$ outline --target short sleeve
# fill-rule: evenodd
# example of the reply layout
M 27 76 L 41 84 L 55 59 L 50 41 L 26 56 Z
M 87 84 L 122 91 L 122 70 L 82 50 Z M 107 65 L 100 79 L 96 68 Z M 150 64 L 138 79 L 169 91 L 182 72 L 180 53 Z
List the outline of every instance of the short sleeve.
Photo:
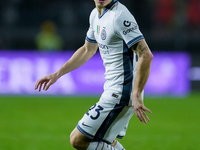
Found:
M 95 15 L 95 10 L 93 10 L 90 15 L 90 17 L 89 22 L 90 26 L 87 32 L 86 39 L 88 42 L 93 43 L 97 43 L 96 38 L 95 40 L 94 31 L 95 33 L 93 26 L 94 19 Z
M 114 20 L 114 27 L 116 34 L 123 39 L 129 48 L 139 41 L 143 39 L 144 39 L 144 37 L 140 30 L 139 31 L 139 27 L 135 19 L 131 13 L 127 10 L 122 12 L 121 12 L 117 15 L 116 16 Z

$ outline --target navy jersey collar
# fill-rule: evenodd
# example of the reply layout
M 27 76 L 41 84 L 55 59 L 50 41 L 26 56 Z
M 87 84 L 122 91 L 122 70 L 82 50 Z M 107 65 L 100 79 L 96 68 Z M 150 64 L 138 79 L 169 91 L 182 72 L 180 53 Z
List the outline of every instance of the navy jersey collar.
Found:
M 103 12 L 101 16 L 99 15 L 98 14 L 99 20 L 112 6 L 119 0 L 112 0 L 106 7 Z
M 111 3 L 110 3 L 105 7 L 108 9 L 109 9 L 119 0 L 112 0 Z

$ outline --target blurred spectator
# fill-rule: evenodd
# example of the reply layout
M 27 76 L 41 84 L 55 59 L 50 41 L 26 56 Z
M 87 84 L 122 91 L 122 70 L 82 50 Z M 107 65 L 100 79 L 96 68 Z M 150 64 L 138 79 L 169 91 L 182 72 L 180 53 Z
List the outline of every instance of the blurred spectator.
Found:
M 186 14 L 188 26 L 194 28 L 194 27 L 199 28 L 200 26 L 200 0 L 188 0 L 186 11 Z
M 53 51 L 62 50 L 63 46 L 63 42 L 61 37 L 56 33 L 56 27 L 54 23 L 50 21 L 46 21 L 42 23 L 41 28 L 41 32 L 37 35 L 36 39 L 36 43 L 37 47 L 39 50 L 48 51 Z
M 41 50 L 57 50 L 68 49 L 72 50 L 77 48 L 77 45 L 82 44 L 82 40 L 89 23 L 88 16 L 91 10 L 95 7 L 91 0 L 36 0 L 0 0 L 0 49 L 21 50 L 32 50 L 37 48 Z M 166 50 L 189 50 L 191 53 L 191 45 L 194 51 L 199 50 L 200 28 L 200 0 L 118 0 L 123 2 L 129 9 L 136 19 L 144 33 L 146 38 L 149 42 L 151 48 L 155 50 L 165 49 Z M 52 29 L 42 29 L 40 33 L 38 33 L 38 26 L 45 20 L 51 20 L 53 23 L 52 27 L 46 27 Z M 62 38 L 58 34 L 56 34 L 61 32 Z M 66 43 L 62 43 L 62 39 L 63 39 Z M 79 33 L 79 36 L 73 36 Z M 181 42 L 181 47 L 176 45 L 180 45 Z M 54 40 L 59 39 L 61 40 Z
M 175 0 L 156 0 L 155 5 L 156 3 L 155 14 L 154 19 L 155 19 L 154 21 L 156 26 L 158 27 L 162 26 L 160 27 L 168 27 L 172 25 L 173 25 L 175 16 Z

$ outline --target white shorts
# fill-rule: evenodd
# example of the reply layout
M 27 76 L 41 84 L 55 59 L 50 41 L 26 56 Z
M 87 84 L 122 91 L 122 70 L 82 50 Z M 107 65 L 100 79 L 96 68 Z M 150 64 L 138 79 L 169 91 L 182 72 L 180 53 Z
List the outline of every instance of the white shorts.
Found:
M 127 106 L 121 105 L 114 103 L 107 103 L 104 97 L 104 100 L 101 98 L 99 102 L 98 102 L 88 110 L 88 111 L 79 122 L 77 126 L 77 129 L 85 136 L 93 141 L 103 141 L 108 143 L 112 143 L 113 141 L 120 133 L 122 130 L 124 133 L 124 129 L 127 128 L 127 124 L 128 124 L 130 119 L 134 113 L 134 110 L 132 106 Z

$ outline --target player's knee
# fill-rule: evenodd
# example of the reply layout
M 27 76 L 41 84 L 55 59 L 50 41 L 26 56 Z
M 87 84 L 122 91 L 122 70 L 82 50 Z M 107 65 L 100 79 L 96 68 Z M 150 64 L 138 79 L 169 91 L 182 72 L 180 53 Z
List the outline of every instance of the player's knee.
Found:
M 87 149 L 88 145 L 88 142 L 86 142 L 79 137 L 73 130 L 72 133 L 70 135 L 70 143 L 72 146 L 73 147 L 78 150 Z
M 76 140 L 70 139 L 70 143 L 72 146 L 73 147 L 76 149 L 77 149 L 81 146 L 77 143 L 79 142 L 74 141 Z
M 72 146 L 73 147 L 78 150 L 87 149 L 86 143 L 83 142 L 78 139 L 73 137 L 74 138 L 70 138 L 70 143 Z
M 70 135 L 70 144 L 75 148 L 79 147 L 78 146 L 77 138 L 76 137 L 73 133 L 73 131 Z

